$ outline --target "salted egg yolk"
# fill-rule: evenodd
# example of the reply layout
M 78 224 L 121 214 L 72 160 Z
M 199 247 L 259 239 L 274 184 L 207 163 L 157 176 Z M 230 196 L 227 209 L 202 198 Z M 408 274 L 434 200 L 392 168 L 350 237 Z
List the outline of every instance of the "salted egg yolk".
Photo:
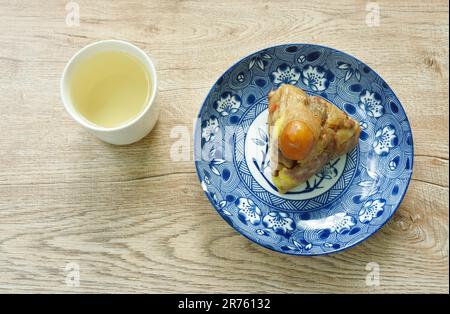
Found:
M 284 156 L 292 160 L 304 160 L 312 150 L 315 141 L 313 133 L 307 124 L 299 120 L 294 120 L 287 123 L 283 129 L 279 137 L 279 147 Z

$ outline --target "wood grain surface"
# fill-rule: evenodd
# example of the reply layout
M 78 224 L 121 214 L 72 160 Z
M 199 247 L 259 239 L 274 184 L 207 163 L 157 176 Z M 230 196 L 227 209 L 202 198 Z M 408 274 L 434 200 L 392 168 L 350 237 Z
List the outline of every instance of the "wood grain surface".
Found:
M 78 0 L 81 24 L 72 27 L 66 24 L 66 1 L 18 1 L 0 0 L 0 187 L 0 292 L 98 293 L 217 292 L 332 292 L 400 292 L 449 293 L 449 33 L 449 9 L 447 0 L 379 1 L 380 26 L 366 25 L 367 1 L 105 1 Z M 192 121 L 209 89 L 220 74 L 240 58 L 265 47 L 290 42 L 315 43 L 334 47 L 354 55 L 375 69 L 392 87 L 403 104 L 412 126 L 416 153 L 413 179 L 401 207 L 382 229 L 362 244 L 338 254 L 318 257 L 295 257 L 272 252 L 248 241 L 225 223 L 208 202 L 198 182 L 192 161 L 172 162 L 169 153 L 172 127 L 179 125 L 192 129 Z M 163 110 L 155 129 L 144 139 L 130 146 L 118 147 L 102 143 L 82 129 L 66 113 L 59 98 L 59 81 L 64 65 L 77 50 L 94 41 L 111 38 L 127 40 L 144 49 L 155 60 L 160 82 L 158 100 Z M 66 264 L 71 262 L 80 265 L 80 286 L 66 286 Z M 370 261 L 380 264 L 380 286 L 366 286 L 367 266 Z

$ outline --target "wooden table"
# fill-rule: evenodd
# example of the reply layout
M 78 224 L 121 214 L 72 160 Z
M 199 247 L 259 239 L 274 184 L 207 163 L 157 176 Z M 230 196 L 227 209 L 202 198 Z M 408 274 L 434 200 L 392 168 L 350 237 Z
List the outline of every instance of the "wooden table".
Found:
M 365 1 L 148 1 L 78 1 L 80 12 L 79 27 L 65 21 L 73 6 L 64 7 L 68 1 L 0 1 L 0 148 L 0 292 L 190 292 L 195 293 L 218 292 L 449 292 L 449 64 L 448 1 L 379 1 L 380 21 L 365 19 L 377 9 Z M 180 125 L 192 129 L 192 122 L 205 96 L 217 77 L 238 59 L 263 47 L 290 42 L 306 42 L 327 45 L 350 53 L 374 68 L 394 89 L 406 110 L 413 129 L 416 155 L 412 182 L 400 209 L 383 229 L 360 245 L 338 254 L 311 258 L 288 256 L 264 249 L 242 237 L 223 221 L 208 202 L 198 182 L 193 161 L 172 163 L 168 148 L 177 140 L 170 137 L 172 127 Z M 59 80 L 64 65 L 77 50 L 91 42 L 111 38 L 127 40 L 144 49 L 156 62 L 160 81 L 158 101 L 162 108 L 159 122 L 149 136 L 134 145 L 118 147 L 102 143 L 82 129 L 66 113 L 59 98 Z M 371 261 L 380 265 L 380 286 L 366 286 L 367 266 Z M 67 278 L 79 265 L 80 285 Z

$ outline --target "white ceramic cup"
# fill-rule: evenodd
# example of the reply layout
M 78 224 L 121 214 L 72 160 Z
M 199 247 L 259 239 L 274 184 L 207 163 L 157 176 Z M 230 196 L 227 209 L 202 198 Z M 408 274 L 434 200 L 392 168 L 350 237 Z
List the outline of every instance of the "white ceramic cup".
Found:
M 155 67 L 148 55 L 141 49 L 127 42 L 118 40 L 106 40 L 93 43 L 83 48 L 74 55 L 67 64 L 64 69 L 60 84 L 60 90 L 62 101 L 69 115 L 91 133 L 100 139 L 111 144 L 122 145 L 133 143 L 145 137 L 153 128 L 159 116 L 159 109 L 155 101 L 157 90 L 157 79 Z M 77 111 L 71 99 L 69 84 L 73 71 L 78 65 L 80 60 L 103 51 L 118 51 L 127 53 L 133 56 L 142 62 L 146 69 L 150 78 L 151 90 L 151 94 L 148 98 L 148 101 L 141 113 L 130 121 L 117 127 L 107 128 L 96 125 L 85 118 Z

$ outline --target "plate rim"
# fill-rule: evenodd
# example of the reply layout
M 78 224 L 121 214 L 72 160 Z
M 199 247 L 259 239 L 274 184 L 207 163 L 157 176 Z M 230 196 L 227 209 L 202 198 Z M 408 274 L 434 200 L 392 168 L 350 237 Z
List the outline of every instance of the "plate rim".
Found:
M 372 237 L 376 233 L 382 229 L 391 219 L 401 205 L 408 191 L 412 178 L 414 170 L 414 137 L 412 128 L 405 109 L 396 93 L 379 73 L 364 62 L 352 55 L 338 49 L 323 45 L 308 43 L 284 43 L 266 47 L 250 53 L 239 59 L 217 77 L 201 104 L 197 114 L 193 133 L 194 137 L 193 150 L 193 156 L 196 173 L 200 185 L 202 181 L 197 164 L 200 161 L 196 160 L 197 153 L 195 148 L 199 146 L 199 135 L 198 133 L 201 128 L 199 125 L 202 110 L 207 100 L 210 96 L 218 82 L 224 75 L 232 70 L 244 60 L 251 56 L 262 52 L 268 49 L 274 49 L 287 46 L 314 46 L 327 49 L 341 53 L 359 62 L 368 68 L 378 76 L 388 87 L 397 100 L 405 115 L 405 120 L 409 128 L 411 135 L 411 168 L 409 177 L 406 183 L 405 189 L 395 207 L 385 221 L 381 224 L 372 232 L 365 237 L 363 237 L 351 245 L 328 251 L 329 252 L 313 253 L 309 254 L 302 251 L 298 254 L 280 250 L 259 243 L 242 232 L 236 227 L 223 218 L 211 197 L 206 191 L 203 191 L 210 203 L 217 213 L 233 230 L 253 243 L 259 246 L 274 252 L 292 256 L 300 256 L 307 257 L 329 255 L 339 253 L 350 249 Z

